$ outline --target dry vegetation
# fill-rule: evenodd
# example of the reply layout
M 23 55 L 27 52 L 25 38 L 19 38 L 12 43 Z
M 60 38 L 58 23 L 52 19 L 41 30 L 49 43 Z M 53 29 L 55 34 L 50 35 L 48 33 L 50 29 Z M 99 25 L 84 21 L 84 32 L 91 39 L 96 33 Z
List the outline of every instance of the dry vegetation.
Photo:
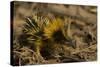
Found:
M 97 58 L 97 30 L 96 7 L 92 6 L 66 5 L 58 4 L 50 4 L 34 3 L 18 2 L 14 2 L 14 10 L 13 33 L 13 43 L 12 52 L 13 56 L 12 59 L 13 65 L 25 65 L 42 64 L 61 63 L 78 62 L 89 61 L 95 61 Z

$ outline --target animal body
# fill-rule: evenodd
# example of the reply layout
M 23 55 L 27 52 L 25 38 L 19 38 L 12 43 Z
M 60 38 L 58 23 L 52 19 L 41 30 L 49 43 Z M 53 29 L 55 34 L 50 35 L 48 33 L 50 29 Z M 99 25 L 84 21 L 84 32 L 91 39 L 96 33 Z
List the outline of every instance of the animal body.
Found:
M 72 42 L 72 39 L 68 36 L 66 34 L 66 30 L 64 30 L 68 28 L 65 28 L 64 22 L 59 18 L 56 18 L 51 21 L 48 23 L 44 22 L 40 27 L 38 23 L 38 22 L 35 21 L 32 17 L 28 17 L 27 19 L 26 17 L 26 23 L 27 24 L 23 25 L 23 33 L 20 37 L 20 39 L 19 37 L 21 44 L 22 42 L 22 45 L 31 47 L 37 54 L 37 55 L 41 55 L 41 50 L 47 49 L 48 50 L 54 46 L 55 44 L 59 44 L 63 45 L 61 44 L 65 45 L 68 44 L 66 45 L 71 45 L 73 47 L 74 46 Z M 51 51 L 53 50 L 51 49 Z

